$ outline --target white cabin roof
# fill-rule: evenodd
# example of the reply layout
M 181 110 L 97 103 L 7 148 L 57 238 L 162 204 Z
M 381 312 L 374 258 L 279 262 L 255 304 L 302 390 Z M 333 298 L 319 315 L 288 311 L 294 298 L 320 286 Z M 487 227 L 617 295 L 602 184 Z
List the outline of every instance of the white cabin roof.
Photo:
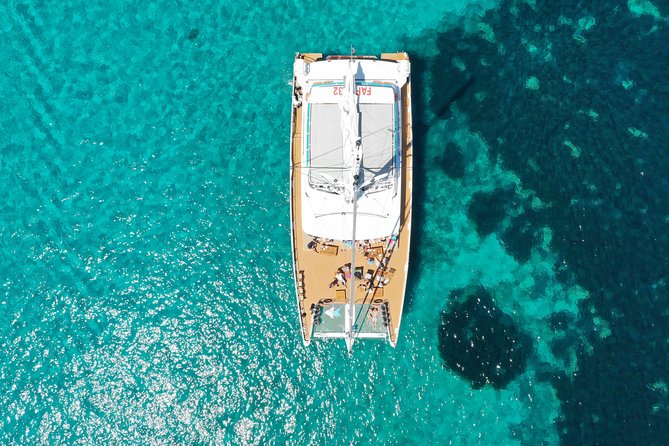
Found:
M 303 229 L 305 233 L 322 238 L 340 240 L 351 240 L 353 228 L 353 208 L 351 203 L 347 203 L 343 195 L 337 195 L 311 188 L 303 192 L 302 203 Z M 356 240 L 362 240 L 377 239 L 396 234 L 399 230 L 401 204 L 400 199 L 400 194 L 395 194 L 391 189 L 360 196 L 357 201 Z
M 338 240 L 351 240 L 353 232 L 353 205 L 340 190 L 346 177 L 343 173 L 344 165 L 343 140 L 338 102 L 349 60 L 328 60 L 309 63 L 299 60 L 295 63 L 295 75 L 303 90 L 302 110 L 304 126 L 303 142 L 302 191 L 302 229 L 309 235 Z M 362 177 L 359 183 L 362 187 L 357 200 L 356 240 L 383 238 L 398 232 L 401 212 L 401 149 L 399 133 L 401 126 L 400 117 L 399 90 L 407 75 L 396 62 L 373 60 L 356 60 L 357 69 L 355 73 L 362 143 Z

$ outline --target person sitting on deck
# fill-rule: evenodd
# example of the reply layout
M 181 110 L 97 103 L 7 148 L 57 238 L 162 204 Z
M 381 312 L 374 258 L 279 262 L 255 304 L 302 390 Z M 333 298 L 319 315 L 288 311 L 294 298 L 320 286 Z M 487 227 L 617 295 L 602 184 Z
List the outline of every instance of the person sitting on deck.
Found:
M 318 243 L 315 239 L 311 241 L 310 241 L 307 246 L 308 249 L 313 250 L 317 253 L 319 252 L 318 249 Z
M 392 278 L 396 270 L 393 268 L 389 268 L 386 270 L 382 271 L 382 274 L 380 278 L 379 277 L 379 282 L 378 286 L 381 287 L 388 285 L 388 284 Z
M 294 107 L 299 108 L 302 104 L 302 89 L 300 86 L 296 86 L 293 95 L 294 95 L 293 104 Z
M 372 276 L 373 274 L 373 270 L 369 269 L 368 269 L 360 285 L 361 286 L 367 289 L 371 287 Z
M 343 286 L 347 285 L 346 284 L 346 279 L 342 273 L 343 272 L 337 271 L 335 275 L 335 280 L 336 280 L 338 285 Z
M 377 258 L 375 257 L 370 259 L 371 260 L 373 264 L 375 264 L 377 268 L 382 270 L 385 269 L 386 264 L 386 260 L 387 259 L 383 258 L 380 260 Z

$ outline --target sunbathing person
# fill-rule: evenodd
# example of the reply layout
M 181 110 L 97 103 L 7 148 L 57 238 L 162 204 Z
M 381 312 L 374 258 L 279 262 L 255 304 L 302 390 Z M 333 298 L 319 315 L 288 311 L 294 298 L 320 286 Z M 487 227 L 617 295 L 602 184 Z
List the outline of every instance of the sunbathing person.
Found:
M 372 287 L 371 286 L 372 276 L 373 272 L 370 268 L 366 273 L 363 279 L 362 278 L 361 286 L 363 286 L 366 288 Z
M 337 271 L 335 275 L 335 280 L 337 281 L 338 285 L 342 286 L 346 285 L 346 279 L 343 274 L 339 271 Z

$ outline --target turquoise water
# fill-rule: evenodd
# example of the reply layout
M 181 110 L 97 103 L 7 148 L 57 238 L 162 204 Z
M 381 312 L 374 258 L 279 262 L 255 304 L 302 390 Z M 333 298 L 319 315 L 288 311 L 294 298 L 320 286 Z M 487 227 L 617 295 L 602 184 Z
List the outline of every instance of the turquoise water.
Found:
M 539 221 L 527 257 L 515 257 L 501 236 L 523 212 L 551 210 L 552 201 L 524 183 L 523 171 L 510 169 L 490 145 L 496 140 L 471 127 L 476 116 L 453 104 L 445 118 L 434 111 L 433 99 L 441 94 L 435 66 L 449 32 L 494 42 L 496 32 L 488 23 L 499 7 L 495 2 L 446 3 L 436 6 L 406 0 L 378 6 L 358 2 L 216 3 L 133 2 L 45 4 L 34 2 L 0 5 L 0 27 L 3 32 L 0 109 L 2 196 L 0 227 L 0 444 L 558 444 L 568 428 L 559 426 L 568 395 L 544 374 L 558 369 L 566 381 L 579 375 L 579 361 L 597 351 L 597 342 L 611 339 L 610 313 L 602 316 L 587 287 L 574 278 L 554 238 L 560 229 Z M 295 51 L 347 52 L 351 43 L 359 53 L 406 50 L 414 57 L 418 156 L 412 271 L 398 348 L 378 343 L 360 343 L 350 359 L 342 342 L 318 342 L 305 349 L 300 340 L 290 260 L 288 157 L 292 61 Z M 451 291 L 481 285 L 491 293 L 499 310 L 531 340 L 532 352 L 503 386 L 475 385 L 443 361 L 450 348 L 440 336 L 442 310 L 448 312 Z M 514 190 L 514 199 L 492 231 L 483 235 L 469 206 L 473 197 L 500 189 Z M 443 158 L 448 143 L 458 146 L 462 170 L 455 176 Z M 555 329 L 554 314 L 566 315 L 570 327 Z M 464 62 L 455 56 L 442 70 L 458 70 Z M 483 102 L 485 86 L 472 93 Z

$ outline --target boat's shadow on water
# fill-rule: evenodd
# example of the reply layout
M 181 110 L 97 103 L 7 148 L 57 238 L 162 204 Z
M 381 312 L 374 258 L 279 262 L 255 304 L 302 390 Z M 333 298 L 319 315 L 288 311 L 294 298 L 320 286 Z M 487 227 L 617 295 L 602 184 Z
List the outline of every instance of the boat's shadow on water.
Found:
M 425 213 L 424 202 L 426 194 L 425 169 L 425 155 L 426 139 L 429 126 L 426 122 L 427 117 L 424 93 L 425 89 L 425 70 L 427 66 L 427 60 L 410 53 L 412 65 L 412 105 L 413 127 L 413 171 L 411 248 L 409 261 L 408 284 L 405 296 L 404 312 L 411 312 L 417 292 L 415 285 L 418 281 L 418 266 L 421 259 L 421 248 L 423 244 L 423 230 L 420 226 L 425 220 Z
M 475 81 L 474 75 L 469 72 L 453 71 L 429 59 L 410 52 L 412 64 L 413 162 L 412 226 L 409 279 L 405 302 L 404 311 L 410 312 L 417 297 L 415 286 L 419 279 L 418 275 L 422 265 L 426 260 L 423 254 L 425 243 L 425 228 L 423 224 L 426 220 L 425 204 L 427 195 L 426 182 L 428 168 L 426 158 L 428 133 L 431 127 L 443 119 L 448 119 L 450 107 L 469 92 Z M 439 158 L 440 166 L 449 177 L 461 178 L 464 173 L 464 161 L 461 153 L 454 143 L 448 143 L 448 138 L 444 138 L 444 155 Z M 431 96 L 426 98 L 425 91 L 431 91 Z M 433 82 L 428 86 L 428 74 Z
M 574 282 L 590 293 L 580 309 L 580 316 L 596 315 L 611 327 L 611 335 L 595 336 L 596 327 L 579 327 L 579 332 L 593 347 L 577 349 L 578 371 L 573 377 L 551 371 L 540 379 L 551 382 L 563 407 L 557 425 L 564 444 L 669 444 L 668 416 L 666 383 L 669 332 L 666 324 L 669 262 L 667 224 L 669 212 L 666 143 L 669 138 L 669 92 L 665 78 L 669 68 L 666 40 L 668 25 L 649 14 L 636 14 L 627 7 L 612 8 L 604 3 L 585 7 L 579 2 L 542 3 L 532 7 L 503 1 L 499 9 L 482 18 L 493 39 L 456 29 L 418 39 L 436 39 L 438 53 L 425 59 L 411 49 L 421 43 L 408 38 L 406 46 L 413 61 L 414 121 L 414 195 L 411 263 L 405 309 L 409 313 L 420 296 L 417 284 L 423 280 L 440 279 L 419 277 L 427 261 L 423 254 L 430 244 L 425 228 L 426 174 L 431 168 L 426 159 L 428 132 L 437 119 L 446 119 L 453 101 L 467 118 L 469 129 L 487 141 L 490 155 L 518 177 L 523 187 L 549 206 L 537 212 L 527 208 L 510 223 L 515 229 L 499 236 L 519 262 L 527 261 L 537 230 L 547 227 L 552 233 L 550 248 L 562 266 L 555 271 L 557 280 Z M 460 174 L 462 162 L 443 162 L 455 174 Z M 596 21 L 592 32 L 582 24 Z M 458 74 L 455 65 L 467 68 Z

